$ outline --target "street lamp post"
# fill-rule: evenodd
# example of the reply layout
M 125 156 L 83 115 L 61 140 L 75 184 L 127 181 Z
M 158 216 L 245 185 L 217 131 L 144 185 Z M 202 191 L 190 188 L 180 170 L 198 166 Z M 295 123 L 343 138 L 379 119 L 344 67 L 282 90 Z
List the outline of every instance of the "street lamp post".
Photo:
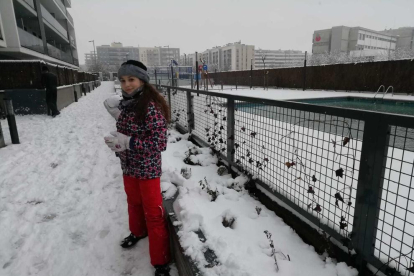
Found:
M 94 51 L 95 65 L 96 68 L 97 64 L 97 60 L 96 51 L 95 44 L 94 40 L 90 40 L 92 41 L 88 41 L 93 43 Z

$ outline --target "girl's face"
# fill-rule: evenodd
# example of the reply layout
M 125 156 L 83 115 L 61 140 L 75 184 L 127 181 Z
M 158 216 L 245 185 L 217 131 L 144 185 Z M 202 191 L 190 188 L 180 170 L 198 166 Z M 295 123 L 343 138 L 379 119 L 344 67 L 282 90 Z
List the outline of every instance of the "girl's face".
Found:
M 139 78 L 132 76 L 123 76 L 120 78 L 121 86 L 122 90 L 129 94 L 130 94 L 137 89 L 143 85 L 143 80 L 142 82 Z

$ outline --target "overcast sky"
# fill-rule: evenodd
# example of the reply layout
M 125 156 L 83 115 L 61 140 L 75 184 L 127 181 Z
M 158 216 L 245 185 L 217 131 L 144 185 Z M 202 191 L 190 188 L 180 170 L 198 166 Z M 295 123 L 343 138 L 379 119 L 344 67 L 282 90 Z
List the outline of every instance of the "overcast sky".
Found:
M 84 64 L 84 54 L 94 49 L 89 40 L 95 40 L 95 46 L 119 42 L 126 46 L 147 47 L 162 46 L 179 47 L 181 54 L 199 52 L 215 46 L 221 46 L 231 42 L 240 41 L 245 44 L 254 45 L 256 49 L 274 49 L 311 51 L 313 30 L 324 29 L 342 25 L 352 27 L 359 26 L 375 30 L 407 26 L 414 26 L 414 0 L 269 0 L 71 0 L 72 7 L 69 11 L 74 19 L 78 51 L 80 63 Z

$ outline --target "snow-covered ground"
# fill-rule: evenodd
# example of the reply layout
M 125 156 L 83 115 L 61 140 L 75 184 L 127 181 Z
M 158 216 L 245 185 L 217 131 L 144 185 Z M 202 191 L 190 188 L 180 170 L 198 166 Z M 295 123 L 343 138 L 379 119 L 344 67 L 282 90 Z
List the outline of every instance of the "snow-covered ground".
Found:
M 44 115 L 16 116 L 21 144 L 11 145 L 6 122 L 2 121 L 7 147 L 0 149 L 0 249 L 0 275 L 154 275 L 148 255 L 148 239 L 143 239 L 134 249 L 124 250 L 119 246 L 119 241 L 128 234 L 127 206 L 122 181 L 122 172 L 117 158 L 104 144 L 103 137 L 115 128 L 115 123 L 102 104 L 103 100 L 114 94 L 113 82 L 103 82 L 102 86 L 63 110 L 61 115 L 53 119 Z M 333 260 L 319 256 L 310 246 L 305 244 L 283 221 L 250 196 L 242 189 L 238 189 L 245 180 L 242 176 L 233 180 L 230 175 L 218 176 L 215 160 L 206 149 L 201 149 L 193 161 L 200 160 L 203 166 L 191 166 L 192 177 L 187 181 L 180 176 L 180 171 L 185 165 L 183 161 L 186 151 L 195 146 L 185 137 L 172 130 L 167 150 L 163 155 L 163 170 L 162 185 L 166 195 L 171 195 L 177 190 L 171 183 L 178 184 L 179 196 L 175 204 L 176 213 L 181 226 L 180 239 L 185 252 L 196 260 L 206 275 L 304 275 L 338 275 L 345 276 L 356 275 L 357 271 L 342 263 L 336 264 Z M 202 251 L 207 246 L 215 252 L 221 265 L 208 269 L 203 268 L 204 261 Z M 280 271 L 276 272 L 269 241 L 264 233 L 265 229 L 272 235 Z M 218 191 L 219 195 L 213 203 L 199 181 Z M 200 242 L 193 231 L 201 228 L 207 239 L 206 243 Z M 227 228 L 222 225 L 223 217 L 236 219 L 233 226 Z M 173 276 L 178 274 L 173 266 Z M 261 208 L 260 215 L 256 208 Z
M 1 121 L 7 147 L 0 149 L 0 276 L 51 275 L 100 275 L 137 275 L 148 276 L 154 274 L 154 270 L 150 264 L 148 249 L 148 239 L 142 240 L 134 249 L 124 250 L 119 245 L 120 240 L 129 234 L 128 225 L 126 197 L 123 186 L 122 175 L 118 159 L 105 145 L 103 137 L 115 129 L 115 123 L 102 104 L 103 100 L 113 94 L 113 82 L 103 82 L 101 87 L 83 97 L 63 110 L 61 115 L 53 119 L 44 115 L 16 116 L 21 145 L 12 145 L 6 120 Z

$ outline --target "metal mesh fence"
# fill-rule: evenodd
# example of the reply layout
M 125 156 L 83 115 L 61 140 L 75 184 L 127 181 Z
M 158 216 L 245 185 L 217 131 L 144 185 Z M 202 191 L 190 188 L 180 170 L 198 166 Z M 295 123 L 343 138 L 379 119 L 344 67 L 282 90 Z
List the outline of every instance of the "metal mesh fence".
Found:
M 363 122 L 339 117 L 327 116 L 323 114 L 259 104 L 243 102 L 236 102 L 235 122 L 235 162 L 245 168 L 253 175 L 279 193 L 310 213 L 320 218 L 321 223 L 325 223 L 346 237 L 352 228 L 359 165 L 361 144 L 358 140 L 362 138 L 363 130 Z
M 193 102 L 194 122 L 195 120 L 194 128 L 192 133 L 206 142 L 212 147 L 223 154 L 225 154 L 227 147 L 227 100 L 224 98 L 200 94 L 192 93 L 193 97 Z
M 187 96 L 185 91 L 177 90 L 179 89 L 171 89 L 170 96 L 171 94 L 171 121 L 176 123 L 182 127 L 185 128 L 189 127 L 188 126 L 188 119 L 187 114 L 188 116 L 187 103 Z
M 382 194 L 380 200 L 380 207 L 377 219 L 378 221 L 374 247 L 374 256 L 398 271 L 405 275 L 414 275 L 408 269 L 413 266 L 414 252 L 413 254 L 414 240 L 414 193 L 413 189 L 414 179 L 414 151 L 412 150 L 414 145 L 414 129 L 395 126 L 391 126 L 389 137 L 389 149 L 383 153 L 386 160 L 385 166 L 383 167 L 384 173 L 382 178 L 383 184 Z
M 414 239 L 414 129 L 406 126 L 414 125 L 414 119 L 404 116 L 385 114 L 376 115 L 365 111 L 346 110 L 295 103 L 277 102 L 269 100 L 248 98 L 221 93 L 170 88 L 172 117 L 179 125 L 187 128 L 187 118 L 193 120 L 192 134 L 220 153 L 234 166 L 268 188 L 278 197 L 289 201 L 289 206 L 311 221 L 316 222 L 329 234 L 347 241 L 348 249 L 354 248 L 367 260 L 385 272 L 384 266 L 402 275 L 414 275 L 413 253 Z M 187 111 L 187 93 L 191 93 L 190 111 Z

